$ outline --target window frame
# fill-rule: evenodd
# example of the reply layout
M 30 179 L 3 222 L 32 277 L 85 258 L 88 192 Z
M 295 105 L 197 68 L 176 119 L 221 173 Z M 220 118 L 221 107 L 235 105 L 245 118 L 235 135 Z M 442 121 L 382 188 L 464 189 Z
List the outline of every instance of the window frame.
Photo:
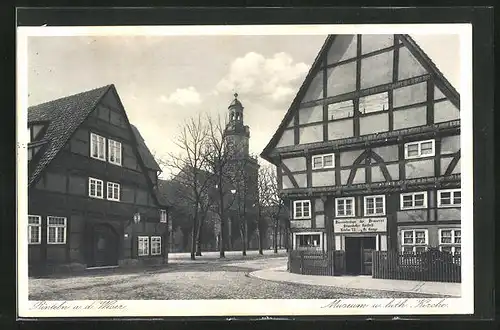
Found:
M 122 143 L 118 141 L 112 139 L 108 139 L 108 156 L 107 158 L 109 163 L 120 166 L 122 166 Z M 119 146 L 118 150 L 119 150 L 119 161 L 120 162 L 116 161 L 117 157 L 115 153 L 117 144 Z M 111 159 L 111 155 L 114 154 L 115 154 L 115 161 L 112 161 Z
M 340 198 L 335 198 L 335 216 L 338 218 L 342 218 L 355 217 L 356 215 L 356 211 L 355 209 L 356 205 L 355 201 L 355 197 L 338 197 Z M 339 206 L 339 201 L 346 202 L 344 201 L 351 200 L 352 202 L 352 214 L 346 215 L 348 214 L 340 215 L 339 214 L 339 209 L 338 204 Z M 344 204 L 344 211 L 346 210 L 345 203 Z
M 436 152 L 435 143 L 435 139 L 429 139 L 431 140 L 414 141 L 405 143 L 404 146 L 404 153 L 405 159 L 414 159 L 430 157 L 434 157 Z M 432 144 L 432 153 L 423 155 L 421 153 L 421 148 L 422 144 L 427 143 L 428 143 L 431 142 Z M 408 153 L 408 148 L 410 145 L 414 145 L 417 144 L 417 147 L 418 155 L 413 156 L 409 156 Z
M 121 186 L 119 183 L 108 181 L 106 187 L 106 199 L 112 201 L 121 201 Z M 118 189 L 118 196 L 119 197 L 115 198 L 114 193 L 114 191 L 115 185 Z M 109 194 L 109 190 L 111 185 L 112 189 L 112 196 L 110 199 Z
M 296 200 L 294 201 L 293 202 L 293 219 L 310 219 L 312 218 L 312 214 L 311 200 Z M 299 217 L 297 217 L 297 209 L 296 209 L 298 204 L 300 204 L 302 208 L 302 215 Z M 307 204 L 309 208 L 309 214 L 308 216 L 304 216 L 304 205 Z
M 402 252 L 406 252 L 404 250 L 405 247 L 411 247 L 413 253 L 416 253 L 416 247 L 424 247 L 425 250 L 427 250 L 429 245 L 429 238 L 428 229 L 423 228 L 425 229 L 405 229 L 401 230 L 401 244 L 400 244 Z M 425 243 L 423 244 L 417 244 L 416 241 L 416 232 L 424 232 L 425 234 Z M 412 242 L 411 244 L 407 243 L 404 242 L 404 237 L 405 239 L 404 233 L 407 232 L 412 232 Z
M 164 209 L 160 209 L 160 223 L 167 223 L 168 221 L 167 215 L 167 211 Z
M 294 250 L 299 250 L 301 249 L 297 244 L 297 238 L 300 236 L 319 236 L 318 246 L 312 247 L 303 247 L 302 249 L 310 249 L 323 250 L 324 244 L 325 244 L 323 234 L 323 232 L 294 232 L 293 235 L 292 240 L 293 238 L 292 246 Z
M 162 254 L 162 237 L 160 236 L 151 236 L 150 241 L 151 246 L 150 249 L 150 255 L 153 256 L 161 256 Z M 153 242 L 156 241 L 154 242 L 158 241 L 159 239 L 159 243 L 158 252 L 153 253 Z
M 28 244 L 31 245 L 37 245 L 41 244 L 41 240 L 42 222 L 42 217 L 38 215 L 28 215 Z M 32 227 L 37 227 L 38 229 L 37 241 L 36 242 L 32 241 L 32 237 L 31 233 Z M 38 220 L 38 224 L 31 224 L 29 220 L 30 220 L 30 218 Z
M 460 239 L 462 238 L 461 233 L 461 228 L 439 228 L 438 232 L 439 244 L 440 248 L 442 246 L 461 246 L 461 241 L 460 243 L 456 243 L 455 240 L 455 238 L 460 237 Z M 451 243 L 443 243 L 442 240 L 443 237 L 442 234 L 443 231 L 451 231 L 452 235 L 451 236 Z M 458 236 L 456 235 L 455 231 L 460 231 L 460 235 Z
M 137 243 L 138 241 L 137 249 L 137 253 L 138 257 L 147 256 L 151 255 L 150 254 L 150 240 L 149 236 L 144 236 L 140 235 L 142 236 L 137 236 Z M 143 245 L 143 249 L 142 250 L 140 249 L 141 245 L 141 241 L 144 244 L 145 241 L 146 243 L 145 248 Z M 145 250 L 145 254 L 144 252 L 142 253 L 140 252 Z
M 322 169 L 335 168 L 335 155 L 334 153 L 331 153 L 327 154 L 313 155 L 311 158 L 312 166 L 312 170 Z M 328 166 L 325 166 L 324 163 L 325 163 L 323 158 L 331 156 L 332 158 L 332 165 Z M 315 163 L 314 160 L 319 158 L 320 160 L 321 158 L 321 166 L 319 167 L 315 167 Z
M 100 199 L 104 199 L 104 181 L 96 178 L 90 177 L 89 176 L 88 191 L 88 196 L 92 198 Z M 91 188 L 93 180 L 95 183 L 95 189 L 96 195 L 91 195 L 92 188 L 91 190 Z M 98 192 L 97 185 L 100 181 L 101 185 L 101 194 L 99 197 L 97 193 Z M 106 194 L 107 196 L 107 192 L 106 190 Z
M 67 219 L 66 217 L 58 216 L 47 216 L 47 244 L 50 245 L 63 245 L 67 243 Z M 55 237 L 56 241 L 51 243 L 50 239 L 50 228 L 56 228 L 55 233 Z M 65 220 L 63 225 L 58 224 L 54 225 L 55 224 L 50 224 L 50 220 L 52 220 L 53 219 L 61 219 Z M 57 242 L 58 232 L 62 227 L 63 235 L 63 242 Z
M 448 189 L 438 190 L 437 193 L 437 202 L 438 208 L 456 208 L 461 207 L 461 188 L 455 188 L 453 189 Z M 444 204 L 444 206 L 441 202 L 441 197 L 442 193 L 450 193 L 450 204 Z M 455 204 L 454 202 L 456 197 L 453 195 L 457 192 L 460 192 L 460 204 Z
M 107 156 L 106 149 L 106 139 L 105 137 L 92 132 L 90 134 L 90 157 L 101 161 L 106 161 L 107 159 L 106 154 Z M 96 138 L 97 150 L 97 156 L 93 156 L 93 136 L 97 137 Z M 103 140 L 102 150 L 100 150 L 99 146 L 99 139 Z M 102 159 L 100 156 L 99 158 L 100 152 L 101 151 L 102 151 L 103 154 Z
M 386 214 L 386 196 L 384 195 L 370 195 L 368 196 L 363 196 L 363 213 L 365 217 L 370 216 L 385 216 Z M 369 198 L 375 198 L 373 199 L 380 198 L 382 198 L 383 204 L 382 209 L 383 207 L 383 209 L 382 213 L 378 213 L 368 214 L 367 211 L 367 199 L 371 199 Z M 374 200 L 374 211 L 376 211 L 376 201 Z
M 428 192 L 426 191 L 418 191 L 420 192 L 416 192 L 402 193 L 400 195 L 400 210 L 405 210 L 428 209 Z M 421 194 L 425 195 L 424 196 L 424 205 L 422 206 L 415 206 L 415 195 L 419 195 Z M 412 196 L 412 206 L 404 206 L 404 197 L 408 197 L 406 196 Z

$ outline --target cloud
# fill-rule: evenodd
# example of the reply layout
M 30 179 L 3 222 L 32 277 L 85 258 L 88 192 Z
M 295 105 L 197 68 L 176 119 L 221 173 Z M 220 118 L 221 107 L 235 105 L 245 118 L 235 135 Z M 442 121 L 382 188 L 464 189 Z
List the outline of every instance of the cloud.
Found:
M 159 101 L 163 103 L 176 104 L 182 106 L 196 105 L 201 103 L 201 97 L 197 90 L 192 86 L 186 88 L 179 88 L 168 96 L 162 95 L 159 97 Z
M 276 102 L 288 101 L 296 92 L 299 86 L 309 69 L 309 66 L 304 63 L 294 63 L 292 56 L 284 52 L 276 53 L 271 57 L 267 58 L 260 54 L 255 52 L 250 52 L 242 57 L 237 58 L 230 64 L 229 71 L 218 83 L 213 94 L 233 92 L 235 90 L 242 95 L 251 96 L 258 96 Z

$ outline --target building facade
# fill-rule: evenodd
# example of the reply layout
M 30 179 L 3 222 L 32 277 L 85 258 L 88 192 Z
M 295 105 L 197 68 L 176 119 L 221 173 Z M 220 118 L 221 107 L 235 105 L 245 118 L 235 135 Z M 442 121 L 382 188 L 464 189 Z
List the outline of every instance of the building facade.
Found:
M 28 109 L 28 129 L 30 133 L 29 151 L 28 221 L 29 269 L 33 273 L 135 264 L 166 263 L 168 233 L 167 206 L 156 190 L 157 180 L 160 169 L 144 142 L 138 130 L 131 125 L 114 85 L 104 87 L 33 106 Z
M 277 166 L 279 184 L 283 196 L 291 200 L 291 221 L 293 249 L 334 250 L 345 251 L 346 272 L 357 274 L 371 274 L 371 250 L 396 250 L 406 252 L 420 252 L 432 247 L 459 254 L 461 241 L 460 142 L 460 96 L 418 45 L 407 35 L 329 35 L 325 42 L 280 126 L 262 153 L 262 157 Z

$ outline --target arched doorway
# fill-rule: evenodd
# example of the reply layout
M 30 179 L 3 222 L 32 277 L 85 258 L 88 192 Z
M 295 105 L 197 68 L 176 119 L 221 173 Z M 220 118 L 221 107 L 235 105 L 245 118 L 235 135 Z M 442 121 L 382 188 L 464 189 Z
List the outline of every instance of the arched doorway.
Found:
M 119 240 L 118 236 L 115 231 L 111 226 L 103 224 L 93 226 L 92 235 L 91 263 L 90 267 L 116 266 L 118 265 L 119 249 Z

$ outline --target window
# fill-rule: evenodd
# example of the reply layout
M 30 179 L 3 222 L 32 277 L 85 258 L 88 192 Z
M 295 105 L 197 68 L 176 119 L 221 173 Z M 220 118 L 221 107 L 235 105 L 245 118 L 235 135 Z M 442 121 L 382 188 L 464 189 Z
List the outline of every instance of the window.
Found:
M 65 217 L 47 216 L 47 244 L 66 244 L 66 232 L 67 220 Z
M 120 165 L 121 167 L 122 161 L 122 152 L 121 147 L 122 147 L 121 143 L 110 139 L 108 141 L 108 161 L 113 164 Z
M 336 198 L 336 217 L 347 217 L 354 216 L 355 214 L 354 207 L 355 209 L 355 204 L 354 197 L 349 197 L 345 198 Z
M 401 210 L 427 208 L 427 192 L 417 192 L 415 193 L 405 193 L 400 195 L 400 206 Z
M 298 201 L 294 201 L 294 219 L 310 219 L 311 217 L 311 204 L 309 200 L 300 200 Z
M 454 254 L 457 253 L 461 253 L 461 229 L 439 229 L 439 239 L 440 247 L 439 245 L 440 250 Z
M 90 197 L 99 198 L 103 199 L 103 182 L 104 181 L 93 178 L 89 178 L 89 195 Z
M 446 190 L 442 190 L 438 191 L 438 207 L 460 207 L 461 203 L 461 190 L 459 189 L 450 189 Z
M 402 252 L 411 252 L 418 253 L 423 252 L 427 249 L 428 239 L 427 230 L 402 230 Z
M 161 237 L 159 236 L 155 236 L 151 237 L 151 255 L 161 255 Z
M 41 216 L 28 215 L 28 243 L 31 244 L 40 244 L 41 242 Z
M 335 163 L 334 158 L 334 154 L 326 154 L 324 155 L 318 155 L 312 156 L 312 169 L 331 168 L 333 168 Z
M 91 157 L 94 158 L 105 161 L 106 159 L 105 140 L 107 140 L 103 137 L 93 133 L 91 133 Z
M 435 156 L 435 140 L 427 140 L 425 141 L 411 142 L 405 144 L 405 159 L 419 158 L 424 157 Z
M 380 195 L 376 196 L 365 196 L 364 199 L 364 215 L 366 216 L 379 215 L 385 215 L 385 195 Z
M 120 201 L 120 184 L 112 182 L 108 182 L 107 185 L 107 199 L 109 200 Z
M 320 233 L 316 233 L 312 234 L 310 233 L 307 233 L 303 234 L 296 234 L 295 237 L 295 249 L 299 250 L 304 249 L 308 249 L 321 250 L 322 248 L 321 234 Z
M 167 223 L 167 214 L 166 210 L 161 209 L 160 212 L 160 222 L 163 223 Z
M 145 256 L 149 255 L 149 237 L 145 236 L 138 236 L 138 256 Z
M 353 116 L 354 110 L 354 105 L 353 100 L 342 101 L 344 102 L 333 103 L 328 105 L 328 119 L 331 120 L 354 117 Z
M 369 113 L 373 112 L 384 111 L 388 110 L 389 106 L 388 105 L 388 92 L 381 93 L 367 96 L 359 98 L 359 111 L 363 114 Z

